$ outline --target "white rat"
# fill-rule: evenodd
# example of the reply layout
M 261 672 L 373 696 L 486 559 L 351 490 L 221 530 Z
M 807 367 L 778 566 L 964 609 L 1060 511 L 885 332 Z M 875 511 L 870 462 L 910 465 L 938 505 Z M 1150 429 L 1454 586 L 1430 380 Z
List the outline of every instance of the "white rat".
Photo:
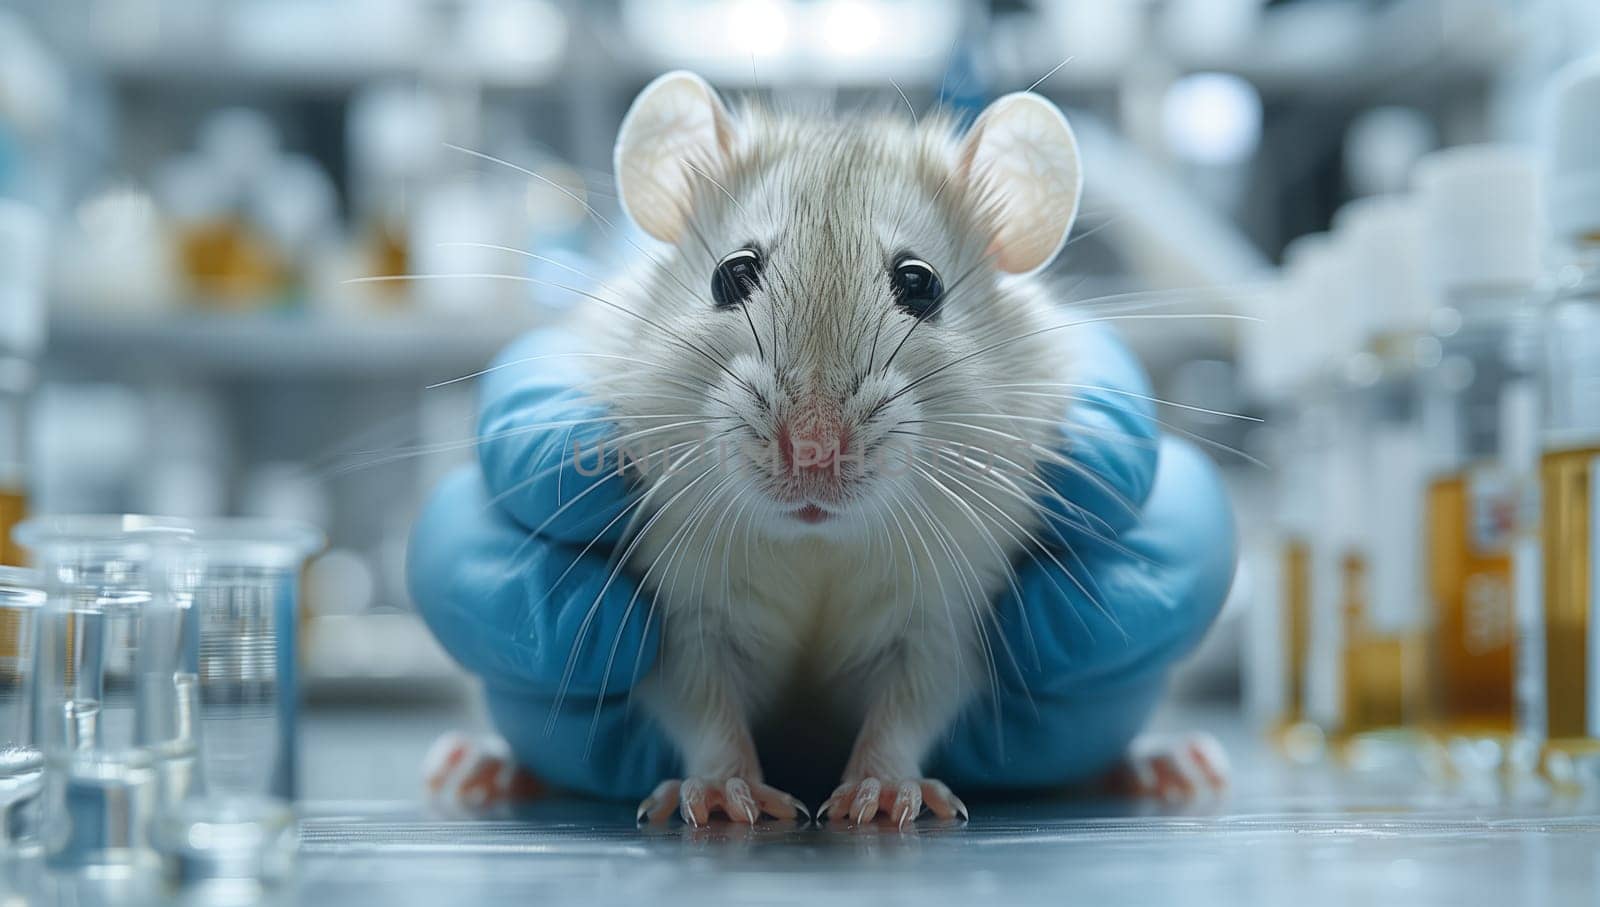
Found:
M 644 496 L 624 553 L 663 632 L 659 660 L 638 691 L 681 752 L 687 777 L 663 782 L 641 806 L 639 816 L 704 824 L 715 811 L 742 823 L 803 812 L 800 801 L 765 783 L 755 730 L 801 704 L 817 737 L 844 728 L 853 738 L 839 783 L 821 811 L 860 824 L 882 813 L 902 825 L 928 809 L 942 817 L 966 816 L 966 807 L 942 782 L 923 776 L 923 762 L 940 736 L 1015 654 L 989 650 L 983 628 L 1017 558 L 1040 531 L 1038 465 L 1057 454 L 1059 398 L 1014 390 L 1068 381 L 1066 316 L 1037 275 L 1063 247 L 1078 210 L 1083 180 L 1073 131 L 1054 104 L 1026 91 L 996 99 L 962 135 L 951 120 L 777 113 L 752 104 L 732 113 L 700 77 L 679 71 L 657 78 L 636 99 L 622 124 L 614 158 L 621 201 L 635 223 L 668 246 L 585 331 L 595 350 L 594 394 L 617 419 Z M 441 765 L 467 765 L 454 745 Z M 806 748 L 825 754 L 826 742 L 808 738 Z
M 690 421 L 678 430 L 652 431 L 649 448 L 671 454 L 641 464 L 649 498 L 629 564 L 651 590 L 663 624 L 660 660 L 640 691 L 683 755 L 687 778 L 662 784 L 640 809 L 654 819 L 678 809 L 692 823 L 718 810 L 736 820 L 795 815 L 796 800 L 765 784 L 752 728 L 782 701 L 804 700 L 858 728 L 840 785 L 822 809 L 862 823 L 883 809 L 895 823 L 913 820 L 925 806 L 943 818 L 966 813 L 960 800 L 920 768 L 933 743 L 1008 655 L 985 650 L 982 625 L 1021 548 L 1038 527 L 1036 466 L 1057 418 L 1047 398 L 989 389 L 1061 382 L 1060 337 L 1045 330 L 1063 321 L 1034 273 L 1056 256 L 1076 216 L 1082 182 L 1075 136 L 1058 109 L 1037 94 L 1017 93 L 996 100 L 959 139 L 951 121 L 774 113 L 752 105 L 732 114 L 702 78 L 682 72 L 660 76 L 639 95 L 622 124 L 614 158 L 621 201 L 641 228 L 671 246 L 624 302 L 639 318 L 608 317 L 608 344 L 626 372 L 599 375 L 603 387 L 654 391 L 616 394 L 607 404 L 628 428 Z

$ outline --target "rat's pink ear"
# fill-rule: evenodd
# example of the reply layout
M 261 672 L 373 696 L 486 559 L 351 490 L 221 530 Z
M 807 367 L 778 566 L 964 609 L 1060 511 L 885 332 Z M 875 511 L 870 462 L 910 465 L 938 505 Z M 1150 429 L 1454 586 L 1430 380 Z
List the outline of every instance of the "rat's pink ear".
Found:
M 1063 246 L 1074 221 L 1082 191 L 1082 175 L 1077 142 L 1069 124 L 1055 105 L 1031 91 L 1006 94 L 989 105 L 975 122 L 961 148 L 957 175 L 970 194 L 992 214 L 993 235 L 988 250 L 999 270 L 1014 273 L 1032 272 L 1049 263 Z
M 682 70 L 667 73 L 653 80 L 634 101 L 622 122 L 614 152 L 614 167 L 620 198 L 626 211 L 638 225 L 655 238 L 671 243 L 677 240 L 688 217 L 693 181 L 701 178 L 693 169 L 709 174 L 719 171 L 730 155 L 734 139 L 732 119 L 714 90 L 698 75 Z

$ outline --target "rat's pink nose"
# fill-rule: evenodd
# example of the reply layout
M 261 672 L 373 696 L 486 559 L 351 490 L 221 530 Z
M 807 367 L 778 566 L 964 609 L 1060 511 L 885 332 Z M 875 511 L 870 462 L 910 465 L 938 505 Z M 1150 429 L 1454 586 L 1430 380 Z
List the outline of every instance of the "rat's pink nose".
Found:
M 838 416 L 817 411 L 813 409 L 799 414 L 794 418 L 780 422 L 775 436 L 783 473 L 794 475 L 836 472 L 840 464 L 840 459 L 848 453 L 849 431 Z

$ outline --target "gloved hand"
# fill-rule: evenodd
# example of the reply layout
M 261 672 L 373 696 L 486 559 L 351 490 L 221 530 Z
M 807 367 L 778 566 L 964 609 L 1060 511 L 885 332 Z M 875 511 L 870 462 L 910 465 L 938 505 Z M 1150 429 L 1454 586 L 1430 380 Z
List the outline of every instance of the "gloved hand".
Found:
M 553 786 L 598 796 L 639 799 L 661 779 L 681 774 L 676 752 L 643 709 L 629 706 L 628 691 L 656 657 L 658 624 L 630 575 L 612 576 L 610 556 L 628 521 L 626 482 L 572 451 L 597 452 L 612 426 L 570 386 L 572 338 L 542 331 L 513 344 L 482 381 L 478 468 L 464 468 L 443 481 L 415 525 L 407 563 L 410 589 L 428 624 L 451 655 L 483 680 L 491 718 L 521 764 Z M 1049 465 L 1043 476 L 1072 507 L 1047 499 L 1049 555 L 1020 559 L 1016 589 L 1001 594 L 991 641 L 999 663 L 999 721 L 990 696 L 973 703 L 942 743 L 928 769 L 960 791 L 1034 787 L 1085 781 L 1113 766 L 1152 712 L 1172 664 L 1196 645 L 1226 596 L 1234 568 L 1234 529 L 1229 505 L 1214 466 L 1191 445 L 1159 435 L 1144 373 L 1123 346 L 1102 325 L 1083 325 L 1060 332 L 1077 388 L 1064 388 L 1060 450 L 1075 466 Z

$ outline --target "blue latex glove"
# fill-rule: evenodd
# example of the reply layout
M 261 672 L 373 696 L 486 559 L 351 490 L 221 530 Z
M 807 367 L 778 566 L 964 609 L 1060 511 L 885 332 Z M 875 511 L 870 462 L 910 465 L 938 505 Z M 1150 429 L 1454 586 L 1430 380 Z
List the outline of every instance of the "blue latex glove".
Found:
M 415 525 L 407 563 L 411 591 L 429 625 L 452 656 L 483 680 L 491 717 L 523 766 L 554 786 L 598 796 L 641 798 L 661 779 L 681 774 L 675 750 L 642 709 L 628 707 L 628 689 L 655 659 L 657 621 L 647 621 L 649 600 L 626 574 L 609 583 L 612 547 L 627 523 L 624 480 L 572 458 L 574 447 L 593 452 L 613 428 L 569 386 L 571 337 L 543 331 L 512 345 L 483 381 L 478 469 L 464 468 L 443 481 Z M 1234 529 L 1229 505 L 1214 466 L 1190 444 L 1159 436 L 1144 373 L 1119 341 L 1101 326 L 1087 325 L 1069 331 L 1079 399 L 1063 402 L 1061 453 L 1084 468 L 1047 467 L 1044 477 L 1074 508 L 1050 499 L 1052 554 L 1020 560 L 1016 589 L 1001 595 L 993 641 L 1000 658 L 999 721 L 989 696 L 973 704 L 936 751 L 929 772 L 961 791 L 1035 787 L 1084 781 L 1112 767 L 1152 712 L 1171 666 L 1196 645 L 1226 596 L 1234 568 Z

